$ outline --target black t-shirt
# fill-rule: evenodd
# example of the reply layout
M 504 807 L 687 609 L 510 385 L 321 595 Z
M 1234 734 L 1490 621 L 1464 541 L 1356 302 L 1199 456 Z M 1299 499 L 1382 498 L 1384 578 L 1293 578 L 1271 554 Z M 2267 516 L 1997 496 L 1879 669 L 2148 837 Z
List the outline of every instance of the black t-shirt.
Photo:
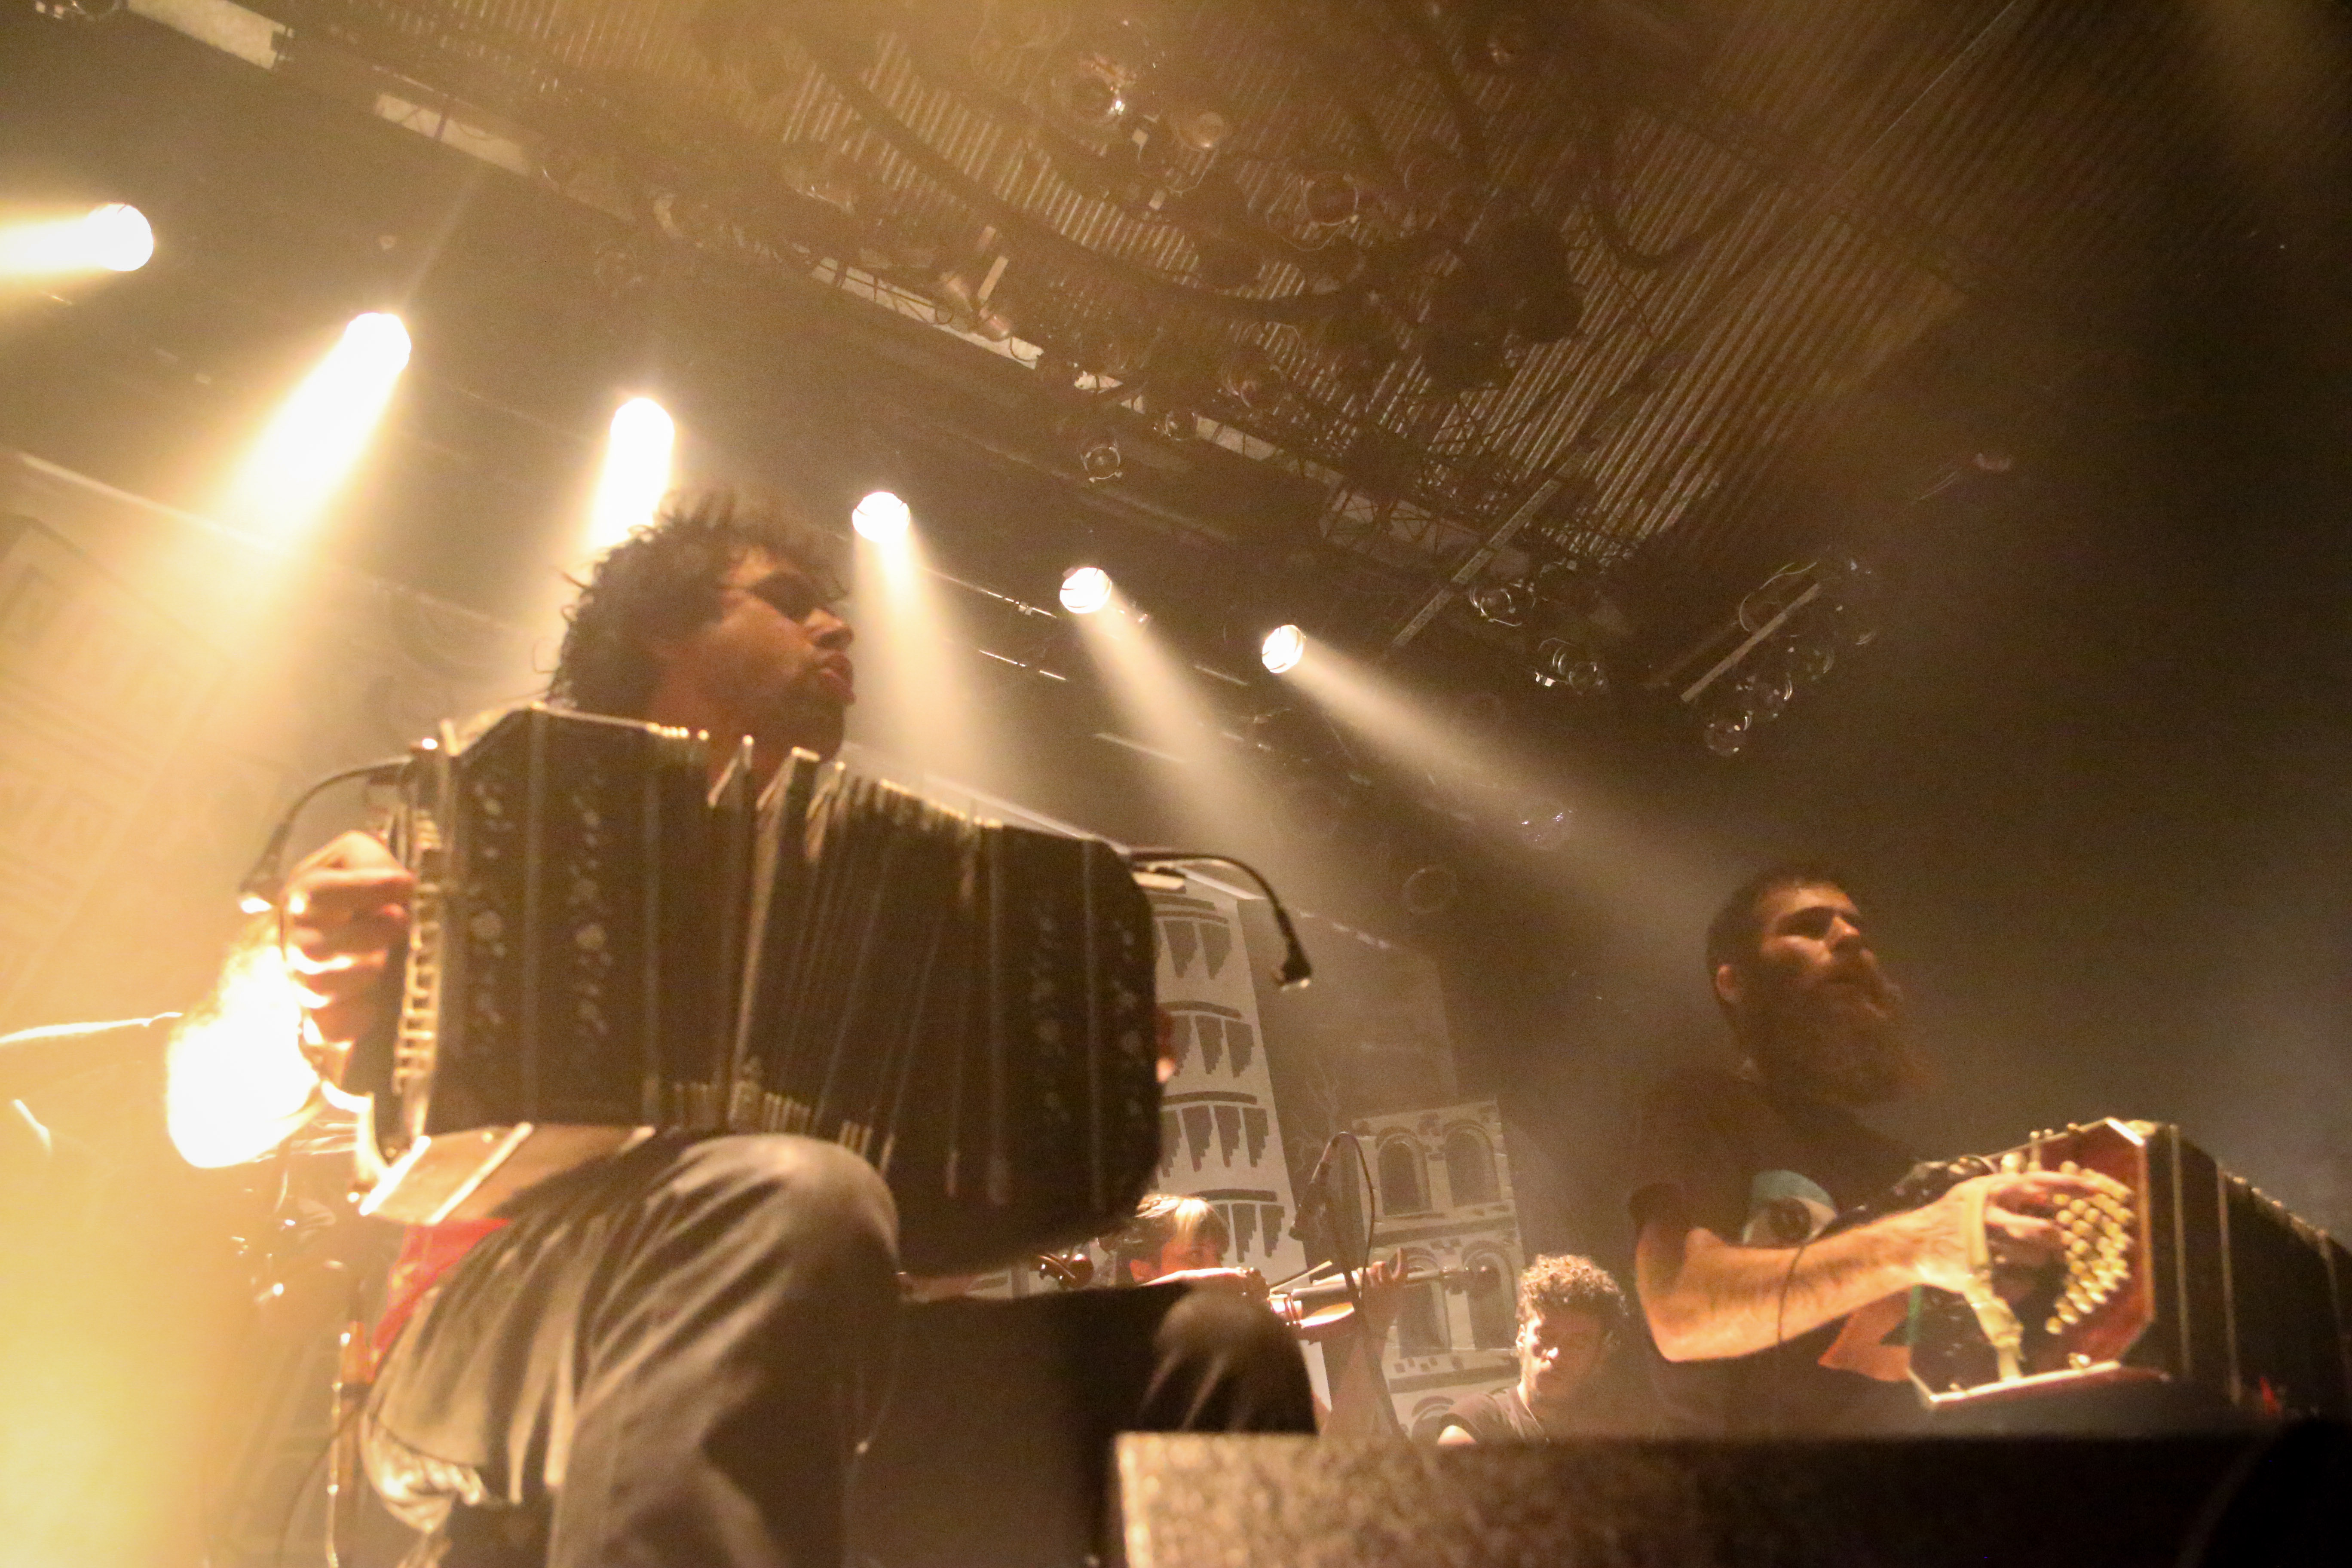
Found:
M 1540 1441 L 1548 1436 L 1545 1428 L 1522 1400 L 1515 1384 L 1490 1393 L 1469 1395 L 1454 1403 L 1440 1428 L 1460 1426 L 1479 1444 Z
M 1638 1125 L 1631 1207 L 1637 1232 L 1666 1189 L 1678 1191 L 1693 1222 L 1736 1244 L 1789 1248 L 1816 1234 L 1834 1215 L 1885 1190 L 1906 1172 L 1913 1161 L 1896 1142 L 1865 1127 L 1843 1109 L 1780 1094 L 1729 1071 L 1704 1070 L 1667 1082 L 1648 1097 Z M 1666 1415 L 1675 1428 L 1698 1433 L 1748 1434 L 1875 1430 L 1904 1425 L 1917 1408 L 1911 1388 L 1818 1364 L 1843 1326 L 1841 1319 L 1771 1350 L 1739 1358 L 1671 1363 L 1651 1348 L 1652 1376 Z

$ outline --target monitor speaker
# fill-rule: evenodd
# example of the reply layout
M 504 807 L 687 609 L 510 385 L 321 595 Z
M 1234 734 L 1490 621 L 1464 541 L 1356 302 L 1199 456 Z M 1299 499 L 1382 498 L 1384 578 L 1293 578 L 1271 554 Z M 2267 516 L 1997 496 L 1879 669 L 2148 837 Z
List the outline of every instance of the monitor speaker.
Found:
M 1123 1543 L 1131 1568 L 1793 1568 L 1899 1563 L 1902 1568 L 2306 1568 L 2352 1562 L 2352 1431 L 2312 1422 L 2258 1433 L 2134 1438 L 1931 1438 L 1773 1442 L 1618 1441 L 1475 1447 L 1265 1436 L 1127 1436 L 1118 1444 Z

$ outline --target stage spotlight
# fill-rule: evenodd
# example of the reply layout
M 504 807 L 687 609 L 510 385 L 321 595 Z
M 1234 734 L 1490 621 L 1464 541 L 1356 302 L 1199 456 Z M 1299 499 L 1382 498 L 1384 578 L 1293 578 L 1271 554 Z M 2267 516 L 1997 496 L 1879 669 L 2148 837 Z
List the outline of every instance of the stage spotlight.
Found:
M 278 534 L 310 522 L 357 461 L 411 355 L 410 336 L 396 315 L 370 311 L 352 319 L 333 349 L 299 386 L 268 426 L 239 473 L 226 507 L 232 515 L 251 515 Z
M 1295 625 L 1284 624 L 1267 633 L 1262 643 L 1261 658 L 1264 667 L 1271 673 L 1278 675 L 1286 673 L 1298 666 L 1306 650 L 1306 639 L 1302 630 Z
M 1123 454 L 1115 436 L 1104 431 L 1089 432 L 1082 440 L 1078 451 L 1079 465 L 1085 479 L 1091 483 L 1103 484 L 1117 480 L 1122 476 L 1124 468 Z
M 905 538 L 911 524 L 911 511 L 907 502 L 888 490 L 876 490 L 866 495 L 857 502 L 852 512 L 853 528 L 857 534 L 878 544 L 893 544 Z
M 1107 572 L 1097 566 L 1079 565 L 1066 572 L 1062 583 L 1059 596 L 1064 608 L 1074 615 L 1087 616 L 1100 611 L 1109 604 L 1113 592 L 1112 580 Z
M 1531 580 L 1521 580 L 1488 584 L 1472 591 L 1467 597 L 1470 606 L 1481 617 L 1498 626 L 1515 627 L 1523 624 L 1538 602 L 1537 589 Z
M 1733 697 L 1761 722 L 1776 720 L 1785 711 L 1793 698 L 1794 683 L 1790 671 L 1784 668 L 1765 667 L 1753 669 L 1740 678 L 1733 689 Z
M 151 224 L 136 207 L 121 203 L 108 203 L 94 209 L 79 222 L 89 263 L 107 271 L 128 272 L 142 268 L 153 254 L 154 239 Z
M 1213 153 L 1234 129 L 1231 119 L 1223 110 L 1205 102 L 1177 100 L 1161 111 L 1160 120 L 1175 138 L 1196 153 Z
M 1563 688 L 1579 698 L 1595 698 L 1607 694 L 1610 683 L 1606 668 L 1583 647 L 1562 638 L 1551 637 L 1539 644 L 1530 674 L 1538 685 L 1548 688 Z
M 1233 352 L 1219 368 L 1218 382 L 1221 392 L 1241 404 L 1253 409 L 1266 407 L 1278 401 L 1284 389 L 1281 374 L 1263 348 L 1245 343 Z
M 24 224 L 0 230 L 0 275 L 29 276 L 102 270 L 121 273 L 137 270 L 150 259 L 155 247 L 152 227 L 143 215 L 128 204 L 111 203 L 98 206 L 78 218 Z
M 1755 726 L 1755 715 L 1744 707 L 1729 705 L 1706 717 L 1702 729 L 1702 741 L 1708 751 L 1717 756 L 1728 758 L 1738 754 L 1748 744 Z
M 662 497 L 669 489 L 676 428 L 672 418 L 654 399 L 639 396 L 624 402 L 611 419 L 603 467 L 592 511 L 591 545 L 598 552 L 624 542 L 634 530 L 650 523 Z

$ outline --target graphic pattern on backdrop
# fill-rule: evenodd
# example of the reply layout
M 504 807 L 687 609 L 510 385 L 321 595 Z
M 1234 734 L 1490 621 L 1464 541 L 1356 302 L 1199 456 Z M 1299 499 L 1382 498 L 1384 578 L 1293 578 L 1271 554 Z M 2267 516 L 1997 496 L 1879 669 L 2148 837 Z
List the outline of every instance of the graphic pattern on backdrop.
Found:
M 1230 1263 L 1258 1268 L 1271 1279 L 1284 1278 L 1305 1267 L 1303 1248 L 1287 1232 L 1296 1211 L 1251 972 L 1234 896 L 1194 878 L 1182 891 L 1151 893 L 1159 940 L 1158 998 L 1173 1017 L 1177 1072 L 1163 1092 L 1160 1190 L 1204 1197 L 1225 1216 L 1234 1239 Z
M 126 590 L 50 530 L 22 518 L 0 520 L 0 1016 L 48 961 L 110 858 L 149 805 L 165 765 L 221 675 L 222 660 L 192 645 L 188 632 Z

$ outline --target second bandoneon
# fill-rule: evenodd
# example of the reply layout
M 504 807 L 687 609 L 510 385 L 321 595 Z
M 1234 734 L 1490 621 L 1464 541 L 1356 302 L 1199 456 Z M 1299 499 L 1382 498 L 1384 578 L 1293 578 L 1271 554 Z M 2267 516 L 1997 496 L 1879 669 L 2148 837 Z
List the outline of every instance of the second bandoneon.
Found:
M 372 1211 L 416 1223 L 482 1215 L 533 1183 L 664 1132 L 787 1131 L 843 1143 L 877 1167 L 899 1206 L 901 1262 L 913 1272 L 961 1272 L 1100 1232 L 1129 1215 L 1158 1162 L 1153 931 L 1148 900 L 1110 844 L 984 820 L 797 752 L 755 800 L 747 753 L 730 761 L 714 787 L 705 742 L 682 731 L 532 706 L 507 713 L 472 740 L 447 731 L 411 768 L 394 839 L 419 879 L 396 1037 L 374 1057 L 373 1124 L 361 1138 Z

